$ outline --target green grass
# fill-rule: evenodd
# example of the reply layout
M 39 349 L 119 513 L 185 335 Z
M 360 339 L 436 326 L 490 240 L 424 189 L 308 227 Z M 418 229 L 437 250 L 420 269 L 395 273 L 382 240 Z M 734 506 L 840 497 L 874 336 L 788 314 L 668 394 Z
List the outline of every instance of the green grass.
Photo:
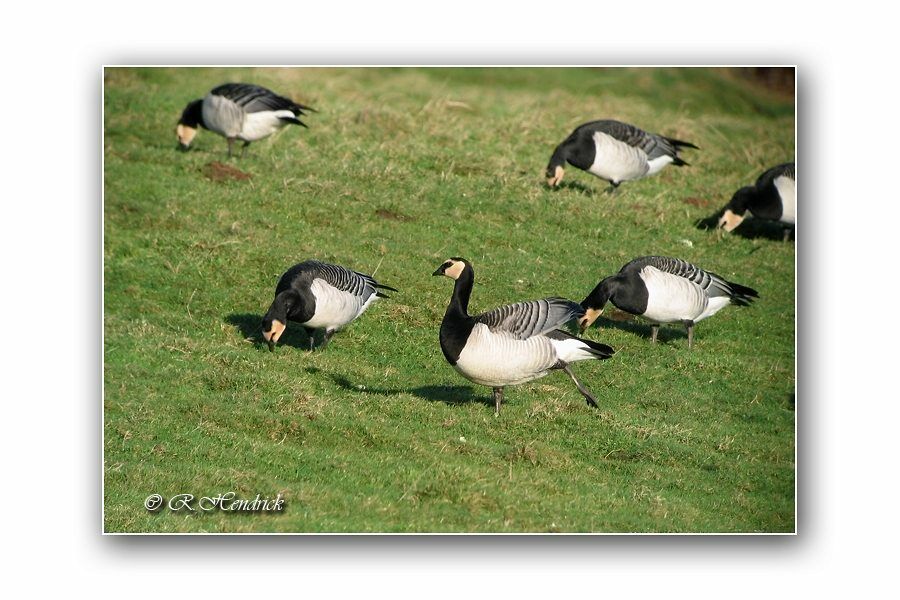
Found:
M 794 245 L 762 237 L 720 236 L 693 227 L 766 168 L 794 156 L 793 101 L 758 90 L 727 70 L 705 69 L 112 69 L 105 74 L 105 285 L 104 530 L 112 532 L 788 532 L 794 531 Z M 495 419 L 488 389 L 464 381 L 443 359 L 436 336 L 452 283 L 430 274 L 448 256 L 464 256 L 475 264 L 474 313 L 513 301 L 560 295 L 580 301 L 600 279 L 637 255 L 678 256 L 761 292 L 752 308 L 730 307 L 696 327 L 694 350 L 688 351 L 682 327 L 663 327 L 660 344 L 649 344 L 649 327 L 610 309 L 586 335 L 618 350 L 610 361 L 577 363 L 574 370 L 602 404 L 591 410 L 563 373 L 508 389 L 502 415 Z M 269 354 L 257 331 L 281 272 L 311 256 L 355 268 L 401 290 L 334 337 L 326 351 L 307 353 L 302 329 L 290 326 L 277 352 Z M 614 117 L 701 146 L 683 154 L 692 167 L 670 169 L 607 195 L 605 182 L 569 168 L 565 187 L 554 192 L 543 186 L 543 170 L 555 145 L 582 121 Z M 185 104 L 228 79 L 259 83 L 320 109 L 306 120 L 310 129 L 290 128 L 250 147 L 244 159 L 225 160 L 225 139 L 201 130 L 190 153 L 175 152 L 174 124 Z M 284 495 L 287 507 L 282 514 L 148 513 L 142 503 L 150 493 L 210 495 L 231 490 L 244 497 Z M 251 174 L 251 179 L 215 181 L 205 173 L 214 160 Z

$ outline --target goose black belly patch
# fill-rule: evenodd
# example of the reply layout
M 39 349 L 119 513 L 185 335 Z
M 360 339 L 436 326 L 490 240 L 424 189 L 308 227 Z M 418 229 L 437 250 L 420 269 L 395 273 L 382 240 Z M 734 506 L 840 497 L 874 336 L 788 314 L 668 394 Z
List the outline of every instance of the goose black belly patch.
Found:
M 783 213 L 783 206 L 781 197 L 779 192 L 775 185 L 773 180 L 764 190 L 758 194 L 754 201 L 749 207 L 752 214 L 758 218 L 772 220 L 779 220 Z
M 625 284 L 618 287 L 610 298 L 610 301 L 621 310 L 636 315 L 641 315 L 646 312 L 649 302 L 649 293 L 646 286 L 636 271 L 626 282 Z
M 441 349 L 447 361 L 453 366 L 457 363 L 475 324 L 475 320 L 471 318 L 459 321 L 451 321 L 446 319 L 442 322 L 439 336 Z

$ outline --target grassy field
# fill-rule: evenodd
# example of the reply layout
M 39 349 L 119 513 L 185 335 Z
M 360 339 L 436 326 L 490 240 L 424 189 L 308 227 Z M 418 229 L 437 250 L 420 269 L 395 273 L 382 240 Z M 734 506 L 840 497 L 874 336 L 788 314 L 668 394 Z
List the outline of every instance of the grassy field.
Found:
M 766 91 L 723 69 L 150 69 L 110 68 L 105 71 L 104 207 L 104 531 L 112 532 L 794 532 L 795 247 L 775 234 L 721 236 L 694 227 L 767 167 L 794 157 L 794 99 Z M 430 274 L 449 255 L 469 258 L 476 271 L 472 313 L 510 302 L 559 295 L 580 301 L 602 277 L 646 253 L 678 256 L 759 291 L 761 299 L 749 308 L 730 307 L 697 326 L 691 352 L 682 327 L 663 327 L 658 345 L 649 344 L 649 327 L 609 308 L 585 337 L 612 345 L 618 352 L 610 361 L 577 363 L 573 370 L 600 400 L 601 410 L 589 409 L 567 376 L 561 373 L 507 390 L 503 413 L 495 419 L 489 389 L 468 383 L 445 362 L 438 344 L 438 329 L 453 283 Z M 283 270 L 310 257 L 376 273 L 379 281 L 400 289 L 334 337 L 326 351 L 309 353 L 302 328 L 290 326 L 274 354 L 261 341 L 259 325 Z M 598 118 L 615 118 L 701 146 L 682 154 L 692 167 L 672 168 L 608 194 L 605 182 L 571 168 L 561 190 L 545 188 L 542 174 L 553 149 L 577 124 Z M 226 80 L 259 83 L 318 109 L 305 123 L 250 146 L 246 158 L 228 160 L 224 138 L 201 130 L 190 153 L 177 153 L 174 126 L 186 103 Z M 278 514 L 146 511 L 148 494 L 212 496 L 229 490 L 244 498 L 282 494 L 287 506 Z

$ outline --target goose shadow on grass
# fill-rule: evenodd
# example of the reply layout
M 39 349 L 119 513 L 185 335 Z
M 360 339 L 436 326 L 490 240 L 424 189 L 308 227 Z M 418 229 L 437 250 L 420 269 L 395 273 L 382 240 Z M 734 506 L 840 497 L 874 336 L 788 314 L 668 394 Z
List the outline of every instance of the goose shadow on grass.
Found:
M 470 386 L 458 385 L 432 385 L 403 389 L 392 389 L 375 387 L 362 384 L 355 384 L 342 375 L 329 374 L 330 378 L 340 387 L 350 392 L 372 394 L 386 396 L 394 396 L 402 394 L 410 394 L 423 399 L 434 402 L 443 402 L 450 405 L 458 405 L 475 402 L 493 406 L 493 401 L 489 394 L 482 393 Z
M 777 241 L 785 241 L 785 230 L 790 232 L 789 240 L 794 241 L 795 230 L 793 226 L 789 226 L 773 221 L 758 219 L 749 216 L 743 222 L 730 233 L 726 233 L 721 229 L 720 235 L 736 235 L 748 239 L 762 238 Z M 724 208 L 707 217 L 693 222 L 697 230 L 708 230 L 712 233 L 716 233 L 719 220 L 724 213 Z
M 226 322 L 236 327 L 246 339 L 252 340 L 256 346 L 262 349 L 268 349 L 262 334 L 262 322 L 263 316 L 255 313 L 237 313 L 229 315 L 225 318 Z M 310 339 L 301 325 L 289 324 L 278 341 L 279 346 L 283 345 L 306 351 L 310 351 Z
M 591 327 L 591 329 L 616 329 L 630 333 L 643 338 L 649 343 L 651 339 L 651 326 L 649 322 L 643 322 L 627 319 L 620 319 L 604 317 L 600 316 Z M 657 337 L 657 343 L 665 344 L 675 339 L 687 339 L 687 333 L 683 326 L 677 323 L 660 325 Z

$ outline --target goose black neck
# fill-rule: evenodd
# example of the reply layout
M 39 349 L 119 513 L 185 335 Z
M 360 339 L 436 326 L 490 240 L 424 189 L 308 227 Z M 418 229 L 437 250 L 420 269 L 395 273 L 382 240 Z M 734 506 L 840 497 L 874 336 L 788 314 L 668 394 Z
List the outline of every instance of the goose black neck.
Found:
M 557 166 L 565 167 L 569 154 L 567 144 L 563 143 L 558 145 L 555 150 L 546 169 L 548 176 L 552 176 Z
M 474 281 L 474 273 L 470 264 L 465 264 L 464 268 L 455 281 L 453 293 L 441 324 L 440 333 L 440 343 L 443 354 L 451 366 L 456 364 L 465 346 L 475 324 L 475 319 L 467 314 L 469 301 Z
M 756 189 L 748 186 L 740 189 L 735 193 L 726 208 L 737 215 L 743 215 L 747 210 L 756 198 Z
M 202 115 L 202 99 L 198 99 L 188 104 L 184 110 L 179 123 L 196 129 L 198 126 L 206 128 Z
M 607 277 L 597 284 L 587 297 L 582 301 L 581 306 L 585 309 L 591 309 L 598 310 L 603 309 L 613 294 L 616 283 L 614 277 Z
M 474 282 L 474 271 L 470 265 L 466 265 L 455 282 L 453 293 L 446 312 L 446 316 L 451 316 L 463 318 L 468 318 L 468 306 Z
M 291 290 L 285 290 L 276 295 L 275 299 L 266 314 L 263 321 L 264 325 L 270 325 L 272 321 L 276 319 L 283 323 L 287 322 L 289 312 L 297 300 L 297 294 Z

